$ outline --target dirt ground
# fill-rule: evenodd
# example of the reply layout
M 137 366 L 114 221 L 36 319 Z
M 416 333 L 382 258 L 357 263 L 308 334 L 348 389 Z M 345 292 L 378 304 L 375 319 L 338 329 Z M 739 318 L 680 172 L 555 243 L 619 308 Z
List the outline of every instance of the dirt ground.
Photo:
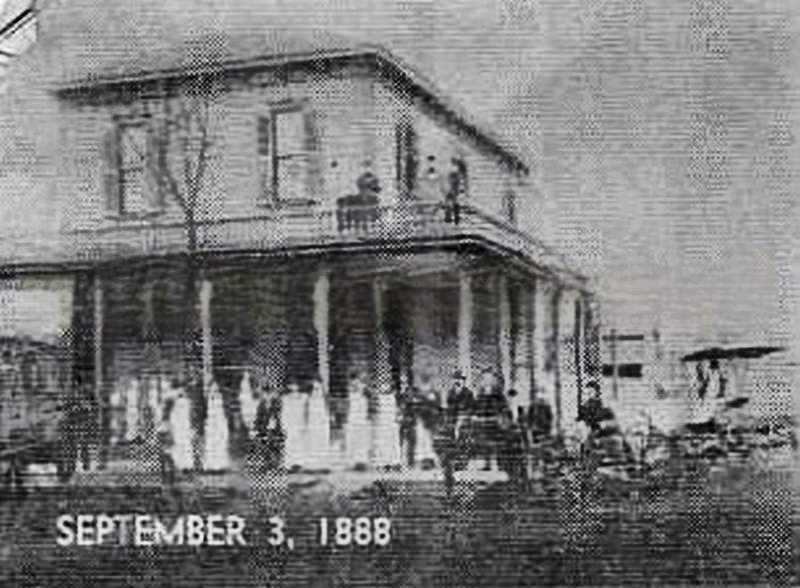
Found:
M 458 482 L 449 497 L 440 481 L 364 478 L 349 483 L 322 477 L 241 478 L 228 484 L 189 483 L 172 490 L 142 486 L 75 486 L 35 490 L 25 497 L 3 496 L 0 506 L 0 584 L 12 586 L 454 586 L 567 586 L 592 585 L 671 586 L 767 586 L 798 585 L 797 531 L 794 527 L 791 460 L 782 464 L 757 456 L 743 463 L 688 462 L 640 485 L 598 476 L 587 480 L 570 470 L 558 479 L 523 488 L 511 484 Z M 55 520 L 61 513 L 151 513 L 167 518 L 180 514 L 214 512 L 244 516 L 248 525 L 247 547 L 119 547 L 58 547 Z M 391 521 L 391 540 L 387 546 L 322 546 L 319 537 L 319 518 L 388 517 Z M 269 545 L 271 516 L 283 516 L 294 547 Z

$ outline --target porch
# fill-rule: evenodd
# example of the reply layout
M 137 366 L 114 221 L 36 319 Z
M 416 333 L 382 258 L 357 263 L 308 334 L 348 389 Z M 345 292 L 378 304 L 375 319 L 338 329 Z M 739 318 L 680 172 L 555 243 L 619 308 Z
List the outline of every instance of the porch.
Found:
M 237 397 L 245 373 L 255 388 L 263 384 L 283 392 L 291 381 L 306 389 L 317 376 L 327 393 L 334 467 L 348 418 L 348 380 L 353 371 L 366 374 L 371 394 L 394 394 L 425 379 L 444 395 L 456 370 L 463 372 L 470 386 L 482 370 L 491 369 L 502 376 L 505 391 L 516 390 L 515 407 L 528 405 L 535 390 L 560 407 L 562 389 L 574 395 L 568 375 L 574 379 L 575 368 L 555 377 L 559 364 L 544 359 L 560 347 L 556 324 L 545 319 L 555 299 L 543 280 L 502 264 L 491 254 L 444 249 L 392 256 L 383 252 L 300 258 L 281 261 L 228 257 L 215 260 L 205 268 L 198 288 L 204 380 L 214 380 L 223 393 L 226 419 L 233 435 L 242 416 Z M 112 462 L 148 453 L 131 447 L 153 445 L 155 424 L 145 396 L 159 396 L 169 381 L 183 372 L 181 322 L 187 309 L 180 264 L 152 260 L 94 274 L 85 306 L 94 316 L 93 360 L 104 450 Z M 119 402 L 134 381 L 143 395 L 137 402 L 136 434 L 127 432 Z M 575 342 L 583 337 L 576 325 L 565 338 Z

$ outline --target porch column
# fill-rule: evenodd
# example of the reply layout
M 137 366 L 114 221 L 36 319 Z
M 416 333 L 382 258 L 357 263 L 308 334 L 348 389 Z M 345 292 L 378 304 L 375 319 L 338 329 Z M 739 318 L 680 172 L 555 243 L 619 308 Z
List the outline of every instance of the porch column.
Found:
M 556 429 L 560 432 L 563 432 L 562 406 L 562 374 L 561 363 L 562 359 L 561 340 L 561 308 L 562 292 L 561 288 L 557 286 L 554 290 L 550 306 L 548 310 L 552 313 L 552 334 L 553 356 L 554 384 L 554 396 Z
M 459 304 L 458 327 L 458 348 L 459 368 L 466 378 L 466 385 L 471 388 L 472 382 L 471 340 L 473 317 L 473 299 L 471 279 L 470 275 L 462 269 L 459 273 Z
M 103 338 L 104 324 L 104 295 L 102 277 L 95 273 L 93 277 L 93 306 L 94 314 L 93 325 L 94 329 L 93 338 L 94 388 L 95 400 L 98 437 L 100 444 L 98 456 L 99 466 L 104 467 L 106 459 L 106 449 L 107 437 L 105 433 L 105 415 L 108 409 L 103 399 L 105 382 L 104 373 L 105 369 L 103 351 L 104 342 Z
M 526 345 L 526 349 L 527 363 L 529 367 L 528 379 L 529 381 L 529 402 L 533 401 L 537 394 L 536 387 L 539 383 L 540 378 L 537 372 L 540 363 L 537 352 L 542 343 L 537 338 L 537 324 L 541 321 L 536 312 L 537 293 L 538 279 L 533 279 L 524 291 L 525 295 L 521 297 L 520 303 L 524 310 L 524 317 Z
M 373 370 L 375 389 L 378 393 L 385 393 L 391 391 L 391 370 L 389 356 L 389 343 L 384 321 L 385 306 L 384 297 L 386 286 L 384 279 L 378 278 L 373 281 L 373 304 L 375 316 L 375 346 Z
M 583 353 L 584 349 L 583 324 L 583 307 L 582 298 L 579 294 L 575 299 L 574 306 L 575 317 L 574 320 L 574 355 L 575 359 L 577 403 L 578 409 L 583 403 L 583 391 L 584 369 Z
M 313 293 L 314 315 L 313 320 L 317 338 L 317 365 L 320 378 L 326 393 L 330 390 L 330 365 L 329 348 L 330 304 L 329 298 L 330 290 L 330 280 L 328 271 L 324 269 L 317 277 L 314 287 Z
M 506 393 L 513 386 L 512 377 L 511 336 L 511 314 L 508 285 L 508 278 L 501 273 L 498 277 L 499 335 L 500 369 Z
M 201 322 L 202 356 L 203 389 L 206 396 L 209 392 L 209 385 L 213 376 L 213 345 L 211 325 L 211 303 L 213 291 L 213 283 L 207 278 L 203 278 L 201 282 L 200 293 L 200 316 Z

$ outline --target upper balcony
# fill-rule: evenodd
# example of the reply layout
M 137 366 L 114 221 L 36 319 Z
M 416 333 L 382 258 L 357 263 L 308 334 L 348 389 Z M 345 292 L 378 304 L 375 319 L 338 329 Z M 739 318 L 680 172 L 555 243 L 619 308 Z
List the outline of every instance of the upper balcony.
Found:
M 477 245 L 504 256 L 515 256 L 521 261 L 577 286 L 583 285 L 585 279 L 570 270 L 561 257 L 527 233 L 473 206 L 461 205 L 458 223 L 442 204 L 416 202 L 393 206 L 354 206 L 336 209 L 308 207 L 272 211 L 268 214 L 197 221 L 197 252 L 204 255 L 262 252 L 275 253 L 338 251 L 368 251 L 378 249 L 385 251 L 408 252 L 427 246 Z M 160 223 L 155 220 L 134 225 L 124 224 L 99 229 L 77 231 L 71 234 L 71 253 L 75 261 L 95 263 L 134 258 L 187 253 L 187 230 L 183 223 Z

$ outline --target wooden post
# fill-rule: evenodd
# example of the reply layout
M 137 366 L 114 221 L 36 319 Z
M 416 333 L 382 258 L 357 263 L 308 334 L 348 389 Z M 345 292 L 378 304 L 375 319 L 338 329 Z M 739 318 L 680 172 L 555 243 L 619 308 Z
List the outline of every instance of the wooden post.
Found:
M 467 272 L 463 270 L 459 272 L 459 304 L 458 327 L 458 346 L 459 368 L 465 377 L 467 386 L 472 387 L 472 379 L 471 342 L 473 315 L 473 300 L 471 278 Z
M 203 278 L 201 282 L 200 295 L 200 311 L 202 335 L 202 357 L 203 389 L 206 396 L 208 395 L 211 381 L 213 377 L 213 345 L 211 320 L 211 304 L 213 292 L 213 284 L 208 278 Z
M 583 316 L 581 298 L 580 295 L 575 301 L 574 350 L 575 365 L 576 375 L 577 397 L 577 402 L 579 409 L 583 402 L 583 367 L 582 354 L 584 343 L 584 339 L 582 335 L 583 325 Z
M 103 339 L 104 323 L 104 295 L 103 284 L 101 276 L 95 273 L 93 278 L 94 328 L 93 339 L 94 387 L 96 414 L 97 439 L 99 443 L 106 443 L 104 416 L 107 410 L 104 400 L 104 360 L 103 351 L 104 343 Z M 98 460 L 101 468 L 105 464 L 106 447 L 98 447 Z
M 538 279 L 533 279 L 530 283 L 527 294 L 521 301 L 525 309 L 525 328 L 527 343 L 526 349 L 527 355 L 527 361 L 529 368 L 529 400 L 531 403 L 538 393 L 536 387 L 539 383 L 539 376 L 536 371 L 539 370 L 539 362 L 537 356 L 537 351 L 542 342 L 537 341 L 537 326 L 540 320 L 536 312 L 537 291 L 538 283 Z
M 386 287 L 385 281 L 379 278 L 374 280 L 373 285 L 373 304 L 375 316 L 375 349 L 373 370 L 375 389 L 377 393 L 388 393 L 391 389 L 391 369 L 389 359 L 389 344 L 385 326 L 384 316 L 385 310 L 384 294 Z
M 313 320 L 317 338 L 317 367 L 321 381 L 326 392 L 330 391 L 330 367 L 329 340 L 330 318 L 330 280 L 328 272 L 324 270 L 318 274 L 313 292 L 314 316 Z
M 508 285 L 508 280 L 506 276 L 501 274 L 498 279 L 499 335 L 499 345 L 501 373 L 506 393 L 513 386 L 512 377 L 511 336 L 511 314 Z
M 618 385 L 617 362 L 617 333 L 615 329 L 612 329 L 610 335 L 610 350 L 612 374 L 612 393 L 614 401 L 618 399 Z
M 553 294 L 550 312 L 552 312 L 552 333 L 554 349 L 554 384 L 556 428 L 559 432 L 563 432 L 562 412 L 561 375 L 561 355 L 560 310 L 562 295 L 562 290 L 557 286 Z

